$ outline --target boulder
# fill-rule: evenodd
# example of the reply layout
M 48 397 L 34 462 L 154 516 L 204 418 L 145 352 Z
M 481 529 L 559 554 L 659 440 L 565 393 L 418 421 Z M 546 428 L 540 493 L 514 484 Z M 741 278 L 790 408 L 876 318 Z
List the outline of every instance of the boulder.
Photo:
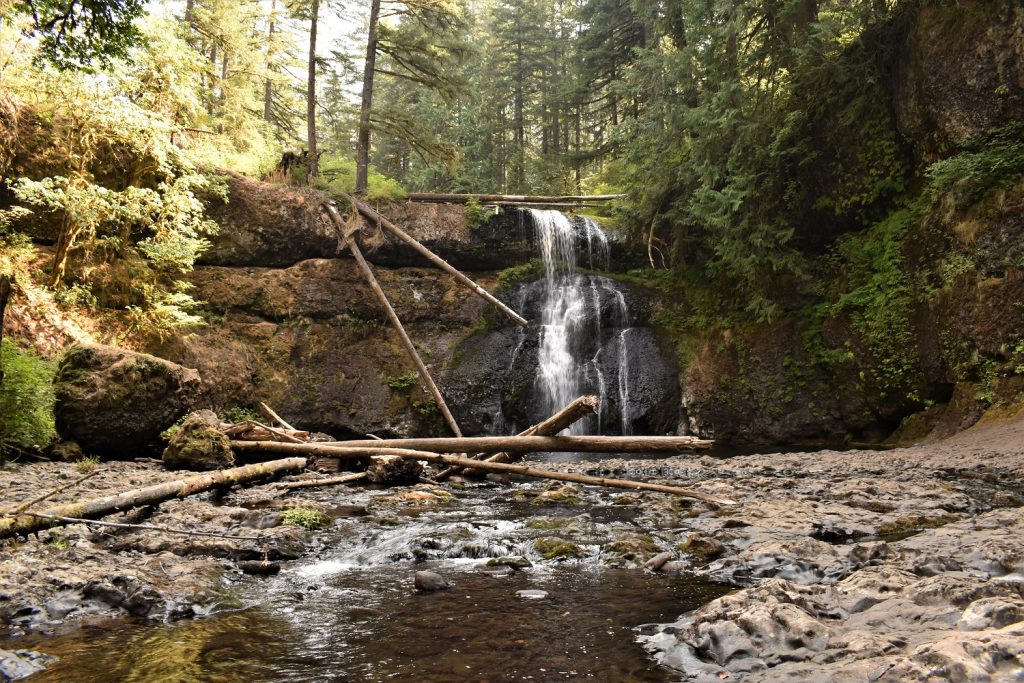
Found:
M 451 586 L 442 576 L 434 572 L 428 571 L 420 571 L 415 573 L 414 579 L 414 583 L 416 590 L 424 592 L 434 592 L 447 589 Z
M 167 469 L 212 470 L 229 467 L 233 464 L 234 458 L 228 437 L 219 430 L 220 421 L 216 414 L 209 410 L 203 410 L 191 413 L 174 432 L 167 447 L 164 451 L 162 458 Z
M 85 452 L 112 458 L 132 458 L 159 453 L 161 447 L 160 434 L 189 411 L 195 402 L 202 384 L 198 372 L 157 357 L 110 346 L 88 345 L 75 347 L 68 352 L 60 363 L 54 382 L 56 429 L 63 439 L 76 441 Z

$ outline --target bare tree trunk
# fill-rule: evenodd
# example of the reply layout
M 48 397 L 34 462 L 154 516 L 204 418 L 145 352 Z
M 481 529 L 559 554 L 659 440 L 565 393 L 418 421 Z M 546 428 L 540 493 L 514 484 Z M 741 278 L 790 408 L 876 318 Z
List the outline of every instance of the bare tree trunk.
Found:
M 275 22 L 276 0 L 272 0 L 269 17 L 268 37 L 266 66 L 267 72 L 264 87 L 264 106 L 263 117 L 265 121 L 270 122 L 272 121 L 273 84 L 270 76 L 272 68 L 272 61 L 271 56 L 273 52 L 273 43 L 275 31 Z
M 548 470 L 521 465 L 478 461 L 467 458 L 413 450 L 380 447 L 336 448 L 328 444 L 291 444 L 268 442 L 232 442 L 232 447 L 242 451 L 261 451 L 296 453 L 319 456 L 355 458 L 376 455 L 389 455 L 407 459 L 421 460 L 449 465 L 530 477 L 564 481 L 599 486 L 666 493 L 699 500 L 715 505 L 733 505 L 734 501 L 720 498 L 690 489 L 660 484 L 606 478 Z M 507 437 L 510 439 L 539 437 Z
M 377 49 L 377 35 L 380 7 L 380 0 L 372 0 L 371 5 L 361 98 L 360 115 L 356 154 L 356 171 L 355 192 L 360 195 L 366 192 L 368 185 L 368 170 L 371 139 L 370 120 Z
M 188 496 L 215 488 L 249 483 L 261 479 L 301 470 L 306 466 L 306 457 L 294 457 L 269 462 L 222 470 L 128 491 L 107 497 L 53 507 L 42 512 L 49 517 L 65 517 L 87 519 L 94 519 L 132 508 L 158 504 L 171 498 Z M 0 517 L 0 539 L 37 532 L 64 523 L 56 520 L 25 514 Z
M 311 9 L 309 50 L 308 63 L 307 98 L 307 133 L 309 177 L 315 179 L 318 175 L 318 153 L 316 131 L 316 47 L 319 6 L 319 0 L 312 0 Z

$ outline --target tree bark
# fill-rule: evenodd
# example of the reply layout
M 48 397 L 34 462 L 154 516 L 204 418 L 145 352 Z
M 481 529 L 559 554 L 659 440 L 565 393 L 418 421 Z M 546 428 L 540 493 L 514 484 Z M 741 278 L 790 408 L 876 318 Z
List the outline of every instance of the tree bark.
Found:
M 364 277 L 377 297 L 389 320 L 399 336 L 403 346 L 416 367 L 421 379 L 427 386 L 441 412 L 452 431 L 456 436 L 461 437 L 461 431 L 438 388 L 407 334 L 400 320 L 391 305 L 386 295 L 376 279 L 371 268 L 363 256 L 354 238 L 343 234 L 343 223 L 335 208 L 329 204 L 325 204 L 330 215 L 342 235 L 346 245 L 352 253 Z
M 12 280 L 9 276 L 3 274 L 0 278 L 0 348 L 2 348 L 4 322 L 5 318 L 5 312 L 7 304 L 11 291 Z M 0 385 L 2 385 L 4 375 L 2 354 L 0 354 Z
M 356 153 L 356 170 L 355 193 L 364 195 L 368 186 L 368 170 L 371 139 L 370 120 L 370 111 L 372 106 L 373 86 L 377 48 L 377 35 L 380 7 L 380 0 L 372 0 L 371 5 L 361 98 L 359 126 Z
M 309 177 L 315 179 L 318 175 L 318 153 L 316 127 L 316 48 L 319 7 L 319 0 L 312 0 L 311 9 L 309 50 L 308 62 L 307 99 L 307 133 Z
M 493 305 L 518 324 L 524 326 L 528 325 L 528 321 L 445 261 L 369 206 L 355 198 L 351 198 L 354 207 L 368 219 L 383 227 L 397 237 L 408 244 L 415 250 L 440 268 L 454 277 L 476 294 Z M 336 221 L 340 230 L 341 226 L 339 217 Z
M 506 452 L 511 453 L 552 452 L 637 453 L 681 453 L 708 449 L 715 445 L 713 441 L 686 436 L 498 436 L 494 437 L 420 438 L 340 441 L 321 444 L 328 449 L 377 448 L 389 448 L 410 449 L 446 453 Z
M 215 488 L 249 483 L 257 480 L 304 469 L 307 461 L 305 457 L 295 457 L 218 471 L 128 491 L 114 495 L 82 502 L 56 506 L 45 510 L 41 513 L 53 517 L 66 517 L 84 519 L 94 519 L 132 508 L 158 504 L 175 497 L 181 498 Z M 61 521 L 22 514 L 0 517 L 0 539 L 32 533 L 66 523 Z
M 717 505 L 733 505 L 733 501 L 685 488 L 627 480 L 611 479 L 542 469 L 521 465 L 477 461 L 468 458 L 407 449 L 379 447 L 338 448 L 325 444 L 288 444 L 269 442 L 232 442 L 232 447 L 244 452 L 285 452 L 319 456 L 356 458 L 377 455 L 388 455 L 437 463 L 531 477 L 617 488 L 652 491 L 687 497 Z M 542 438 L 538 437 L 507 437 L 512 439 L 519 438 Z

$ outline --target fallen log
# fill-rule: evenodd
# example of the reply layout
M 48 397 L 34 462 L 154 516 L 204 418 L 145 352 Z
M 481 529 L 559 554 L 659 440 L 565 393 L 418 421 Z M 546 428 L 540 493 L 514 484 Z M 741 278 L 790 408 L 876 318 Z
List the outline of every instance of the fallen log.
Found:
M 461 437 L 462 433 L 454 417 L 451 413 L 441 393 L 414 346 L 383 290 L 380 286 L 354 238 L 344 233 L 345 227 L 340 216 L 332 205 L 325 204 L 328 212 L 342 236 L 344 243 L 352 253 L 364 277 L 377 297 L 390 322 L 398 334 L 403 346 L 416 367 L 421 379 L 427 387 L 450 428 L 456 436 Z
M 491 437 L 421 438 L 340 441 L 324 443 L 329 448 L 377 447 L 410 449 L 444 453 L 482 453 L 579 452 L 610 453 L 680 453 L 711 448 L 715 442 L 688 436 L 495 436 Z
M 155 505 L 175 497 L 181 498 L 218 487 L 246 484 L 261 479 L 303 469 L 306 465 L 306 458 L 295 457 L 222 470 L 132 490 L 105 497 L 52 507 L 38 513 L 9 515 L 0 518 L 0 539 L 32 533 L 66 523 L 57 518 L 93 519 L 137 507 Z M 286 444 L 293 446 L 302 446 L 307 444 Z
M 516 436 L 553 436 L 580 420 L 595 413 L 600 403 L 600 399 L 596 396 L 584 396 L 576 399 L 554 415 L 539 423 L 521 432 Z M 488 462 L 508 462 L 510 458 L 508 452 L 500 452 L 483 459 Z M 461 469 L 453 467 L 442 471 L 436 477 L 437 481 L 442 481 Z M 481 459 L 477 456 L 472 459 Z
M 367 479 L 367 472 L 360 472 L 337 477 L 332 477 L 315 480 L 307 480 L 288 482 L 280 482 L 274 485 L 281 489 L 294 489 L 323 487 L 350 483 Z
M 354 207 L 368 219 L 378 224 L 409 245 L 416 251 L 467 287 L 473 292 L 494 306 L 519 325 L 528 326 L 528 321 L 433 252 L 371 207 L 355 198 L 351 198 Z
M 530 477 L 563 481 L 599 486 L 666 493 L 703 501 L 715 505 L 733 505 L 733 501 L 685 488 L 651 483 L 607 478 L 549 470 L 520 465 L 472 460 L 468 458 L 407 449 L 380 447 L 340 447 L 322 443 L 314 444 L 295 444 L 272 442 L 232 442 L 232 447 L 244 452 L 300 453 L 306 455 L 326 455 L 355 458 L 377 455 L 389 455 L 407 459 L 414 459 L 456 466 Z M 513 438 L 545 438 L 541 437 L 508 437 Z
M 512 202 L 530 204 L 571 204 L 587 202 L 611 201 L 624 198 L 624 194 L 586 195 L 540 196 L 520 195 L 480 194 L 437 193 L 408 193 L 407 199 L 414 202 L 437 203 L 466 203 L 473 199 L 481 203 Z

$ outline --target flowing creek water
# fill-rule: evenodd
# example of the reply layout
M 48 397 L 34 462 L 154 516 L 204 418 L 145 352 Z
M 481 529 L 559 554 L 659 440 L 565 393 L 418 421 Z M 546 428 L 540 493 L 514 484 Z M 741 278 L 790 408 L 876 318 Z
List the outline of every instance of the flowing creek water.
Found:
M 652 574 L 623 562 L 610 550 L 609 541 L 658 533 L 637 522 L 642 509 L 616 503 L 615 493 L 588 493 L 587 504 L 540 504 L 508 495 L 508 489 L 482 484 L 458 491 L 452 502 L 433 509 L 393 510 L 372 500 L 386 491 L 345 493 L 343 505 L 333 510 L 336 526 L 316 539 L 321 548 L 312 557 L 290 563 L 276 578 L 233 578 L 225 584 L 225 596 L 209 616 L 161 625 L 123 619 L 91 624 L 62 636 L 26 636 L 13 642 L 20 649 L 35 649 L 61 658 L 33 680 L 46 681 L 431 681 L 672 681 L 678 676 L 654 663 L 636 642 L 639 626 L 668 621 L 726 592 L 726 588 L 680 573 Z M 534 543 L 551 536 L 572 540 L 583 557 L 545 560 Z M 424 569 L 436 570 L 455 585 L 450 590 L 424 595 L 413 590 L 413 572 Z M 527 557 L 534 566 L 513 572 L 487 565 L 487 559 L 506 555 Z M 522 599 L 521 590 L 546 591 L 544 599 Z M 530 482 L 525 488 L 535 494 L 543 485 Z

